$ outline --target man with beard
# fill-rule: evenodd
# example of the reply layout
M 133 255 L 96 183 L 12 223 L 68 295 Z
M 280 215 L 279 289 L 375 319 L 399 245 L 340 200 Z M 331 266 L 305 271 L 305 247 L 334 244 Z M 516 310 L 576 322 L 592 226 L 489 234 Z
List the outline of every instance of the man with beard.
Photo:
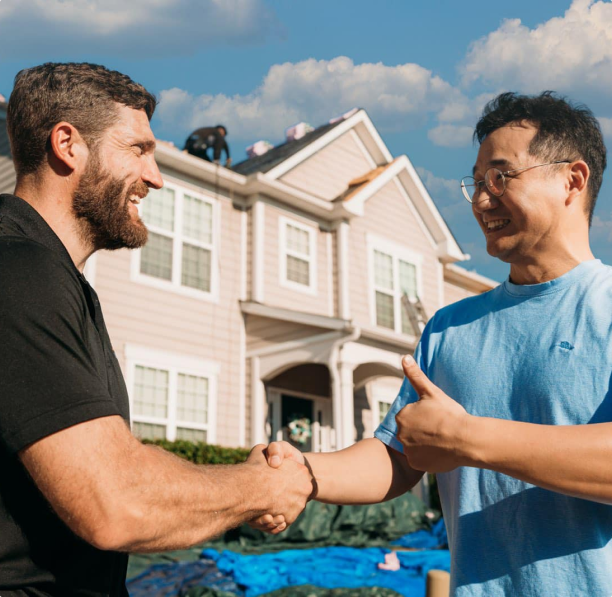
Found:
M 163 185 L 154 157 L 155 140 L 149 125 L 156 98 L 125 75 L 91 64 L 46 64 L 19 72 L 8 106 L 7 124 L 17 176 L 15 195 L 0 195 L 0 535 L 0 596 L 10 597 L 128 596 L 125 587 L 127 552 L 185 548 L 266 513 L 292 521 L 303 508 L 313 488 L 307 468 L 292 462 L 276 471 L 267 466 L 261 447 L 253 450 L 246 464 L 230 467 L 194 466 L 158 449 L 141 444 L 129 431 L 128 394 L 104 324 L 98 298 L 81 273 L 88 257 L 98 249 L 140 248 L 147 240 L 147 231 L 136 209 L 149 190 Z

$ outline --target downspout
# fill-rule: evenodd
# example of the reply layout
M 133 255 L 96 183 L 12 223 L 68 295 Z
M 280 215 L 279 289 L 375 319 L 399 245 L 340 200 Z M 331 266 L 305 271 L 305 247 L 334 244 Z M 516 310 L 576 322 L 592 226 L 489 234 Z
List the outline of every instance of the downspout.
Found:
M 350 334 L 334 342 L 330 351 L 329 366 L 332 389 L 332 399 L 333 421 L 336 436 L 335 441 L 335 450 L 344 448 L 347 444 L 343 434 L 344 426 L 344 410 L 342 402 L 342 382 L 338 366 L 340 350 L 344 344 L 358 340 L 361 335 L 361 327 L 354 327 Z

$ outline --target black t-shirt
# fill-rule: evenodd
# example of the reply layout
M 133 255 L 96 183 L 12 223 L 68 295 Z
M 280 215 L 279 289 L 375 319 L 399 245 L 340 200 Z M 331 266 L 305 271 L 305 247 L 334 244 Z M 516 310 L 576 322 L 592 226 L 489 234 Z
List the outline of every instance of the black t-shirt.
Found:
M 11 195 L 0 195 L 0 596 L 5 597 L 126 597 L 125 580 L 128 555 L 98 550 L 75 535 L 59 518 L 37 488 L 18 458 L 19 451 L 36 441 L 70 426 L 104 416 L 119 415 L 129 422 L 128 394 L 102 316 L 97 295 L 76 268 L 61 241 L 36 211 L 24 201 Z

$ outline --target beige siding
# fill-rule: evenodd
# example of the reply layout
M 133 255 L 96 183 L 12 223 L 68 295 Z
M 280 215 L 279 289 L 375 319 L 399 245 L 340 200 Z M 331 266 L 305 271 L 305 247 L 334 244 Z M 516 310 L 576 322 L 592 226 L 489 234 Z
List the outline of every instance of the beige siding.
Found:
M 267 203 L 265 211 L 264 240 L 264 301 L 267 305 L 280 307 L 322 315 L 329 315 L 329 309 L 330 295 L 334 291 L 329 286 L 329 265 L 327 235 L 332 233 L 319 230 L 317 223 L 312 220 L 306 219 Z M 281 269 L 280 224 L 282 216 L 305 225 L 314 230 L 316 241 L 316 293 L 300 290 L 282 285 L 281 280 Z
M 351 220 L 349 258 L 351 315 L 358 325 L 374 325 L 371 314 L 370 303 L 373 299 L 369 273 L 369 259 L 367 241 L 368 234 L 404 247 L 408 250 L 422 256 L 421 276 L 422 288 L 422 302 L 429 317 L 439 308 L 439 288 L 441 283 L 439 263 L 435 254 L 435 250 L 406 201 L 392 180 L 365 203 L 365 216 Z
M 295 187 L 322 198 L 330 200 L 340 195 L 347 188 L 350 181 L 369 172 L 373 167 L 367 159 L 354 138 L 353 134 L 349 131 L 280 178 L 282 181 Z
M 10 151 L 10 146 L 6 126 L 6 121 L 0 118 L 0 193 L 13 193 L 15 188 L 15 172 Z
M 444 281 L 444 301 L 446 305 L 450 304 L 471 296 L 474 296 L 475 293 L 447 281 Z
M 215 362 L 220 366 L 217 389 L 217 443 L 232 446 L 239 445 L 240 328 L 243 323 L 238 301 L 240 290 L 240 212 L 233 208 L 228 198 L 219 196 L 220 211 L 219 268 L 219 301 L 215 302 L 183 295 L 172 290 L 163 290 L 133 281 L 130 274 L 132 254 L 126 250 L 100 254 L 97 261 L 95 285 L 101 299 L 110 335 L 120 361 L 125 368 L 125 344 L 132 344 L 187 355 Z

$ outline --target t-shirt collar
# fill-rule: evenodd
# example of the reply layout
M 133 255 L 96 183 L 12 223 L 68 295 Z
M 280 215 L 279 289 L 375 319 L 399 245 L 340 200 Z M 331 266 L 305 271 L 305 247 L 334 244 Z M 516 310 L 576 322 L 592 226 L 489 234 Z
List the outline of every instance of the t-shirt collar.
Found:
M 537 284 L 525 285 L 518 285 L 511 282 L 509 278 L 502 285 L 504 289 L 508 294 L 516 296 L 535 296 L 558 291 L 572 284 L 602 264 L 599 259 L 593 259 L 582 262 L 562 276 L 549 281 Z

